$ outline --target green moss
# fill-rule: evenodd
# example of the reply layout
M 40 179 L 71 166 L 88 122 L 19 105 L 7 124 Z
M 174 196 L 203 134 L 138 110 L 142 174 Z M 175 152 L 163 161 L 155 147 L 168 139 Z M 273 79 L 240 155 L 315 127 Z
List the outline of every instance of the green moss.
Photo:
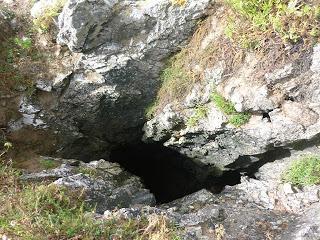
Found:
M 193 127 L 191 126 L 196 126 L 200 120 L 206 117 L 208 112 L 208 108 L 206 106 L 200 105 L 195 108 L 195 112 L 188 120 L 187 125 Z
M 320 184 L 320 156 L 316 155 L 316 156 L 309 155 L 311 156 L 306 156 L 293 162 L 287 171 L 283 174 L 283 179 L 285 182 L 289 182 L 295 185 L 306 186 Z
M 251 116 L 251 114 L 247 112 L 237 112 L 232 102 L 227 100 L 222 96 L 216 92 L 211 93 L 211 99 L 217 108 L 225 114 L 228 118 L 228 122 L 234 126 L 239 127 L 245 124 L 250 120 Z
M 145 115 L 148 120 L 152 119 L 152 118 L 154 115 L 157 109 L 158 103 L 159 102 L 155 101 L 151 103 L 145 110 Z

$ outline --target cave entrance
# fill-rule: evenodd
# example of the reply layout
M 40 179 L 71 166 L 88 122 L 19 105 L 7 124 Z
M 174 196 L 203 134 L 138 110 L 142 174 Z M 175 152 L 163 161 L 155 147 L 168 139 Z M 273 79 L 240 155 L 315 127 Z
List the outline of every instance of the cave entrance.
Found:
M 240 182 L 240 173 L 236 172 L 226 172 L 221 176 L 217 178 L 217 169 L 198 163 L 174 150 L 164 147 L 161 143 L 148 144 L 140 142 L 136 144 L 123 146 L 116 149 L 111 152 L 110 159 L 113 162 L 117 162 L 125 169 L 135 175 L 140 177 L 146 188 L 147 188 L 155 195 L 158 204 L 169 202 L 195 192 L 204 188 L 216 192 L 220 192 L 225 185 L 234 185 Z

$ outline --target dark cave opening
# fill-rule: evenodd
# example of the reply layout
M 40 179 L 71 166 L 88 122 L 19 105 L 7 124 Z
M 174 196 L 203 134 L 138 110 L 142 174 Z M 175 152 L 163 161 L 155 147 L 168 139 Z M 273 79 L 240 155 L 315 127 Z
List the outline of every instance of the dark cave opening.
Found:
M 234 185 L 240 183 L 240 172 L 234 171 L 230 171 L 218 174 L 217 169 L 197 162 L 169 148 L 165 147 L 160 143 L 148 144 L 140 142 L 136 144 L 123 146 L 119 147 L 111 152 L 110 160 L 114 162 L 118 162 L 123 168 L 135 175 L 139 176 L 146 187 L 155 195 L 158 204 L 169 202 L 205 188 L 215 193 L 219 193 L 227 185 Z

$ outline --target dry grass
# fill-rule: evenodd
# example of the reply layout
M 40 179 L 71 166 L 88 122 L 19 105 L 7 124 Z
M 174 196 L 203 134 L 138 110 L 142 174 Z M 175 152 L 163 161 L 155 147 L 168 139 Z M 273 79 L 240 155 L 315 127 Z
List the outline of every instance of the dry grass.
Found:
M 190 91 L 196 82 L 201 82 L 204 78 L 204 70 L 212 67 L 219 62 L 223 62 L 225 67 L 223 76 L 228 76 L 235 72 L 242 64 L 248 52 L 254 52 L 259 63 L 256 68 L 254 79 L 261 80 L 267 72 L 280 68 L 289 61 L 292 62 L 305 57 L 313 44 L 319 41 L 320 32 L 319 28 L 320 8 L 318 3 L 312 3 L 305 1 L 292 1 L 290 8 L 289 1 L 261 0 L 221 0 L 216 3 L 216 11 L 213 16 L 219 22 L 218 26 L 223 26 L 224 32 L 213 40 L 205 47 L 202 46 L 211 31 L 216 31 L 217 26 L 212 26 L 212 16 L 200 23 L 197 30 L 186 47 L 171 60 L 169 65 L 163 72 L 162 78 L 163 82 L 156 101 L 150 109 L 154 112 L 159 112 L 167 103 L 181 102 Z
M 166 217 L 161 215 L 151 215 L 147 218 L 133 219 L 123 219 L 120 217 L 112 216 L 107 219 L 94 219 L 92 212 L 95 210 L 84 202 L 85 196 L 85 192 L 81 191 L 73 191 L 53 185 L 47 185 L 50 183 L 26 183 L 19 181 L 20 172 L 7 165 L 0 164 L 0 236 L 6 236 L 12 239 L 22 240 L 26 239 L 45 240 L 45 239 L 56 240 L 78 239 L 87 240 L 111 239 L 114 240 L 178 240 L 176 229 L 171 225 Z

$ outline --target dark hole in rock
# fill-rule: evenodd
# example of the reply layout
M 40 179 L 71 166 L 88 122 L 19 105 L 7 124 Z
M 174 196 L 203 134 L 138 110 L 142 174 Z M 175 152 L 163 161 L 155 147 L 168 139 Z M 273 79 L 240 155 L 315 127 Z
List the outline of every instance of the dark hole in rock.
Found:
M 120 147 L 112 151 L 110 157 L 110 161 L 117 162 L 128 171 L 140 177 L 145 185 L 156 197 L 158 204 L 169 202 L 202 189 L 205 188 L 215 193 L 219 193 L 225 185 L 234 185 L 240 183 L 240 173 L 235 171 L 225 172 L 218 177 L 217 169 L 198 163 L 187 157 L 182 155 L 176 151 L 165 147 L 161 143 L 153 144 L 138 143 L 134 145 L 128 145 Z
M 271 123 L 271 119 L 270 116 L 268 112 L 263 112 L 263 118 L 267 119 L 269 123 L 270 121 Z

